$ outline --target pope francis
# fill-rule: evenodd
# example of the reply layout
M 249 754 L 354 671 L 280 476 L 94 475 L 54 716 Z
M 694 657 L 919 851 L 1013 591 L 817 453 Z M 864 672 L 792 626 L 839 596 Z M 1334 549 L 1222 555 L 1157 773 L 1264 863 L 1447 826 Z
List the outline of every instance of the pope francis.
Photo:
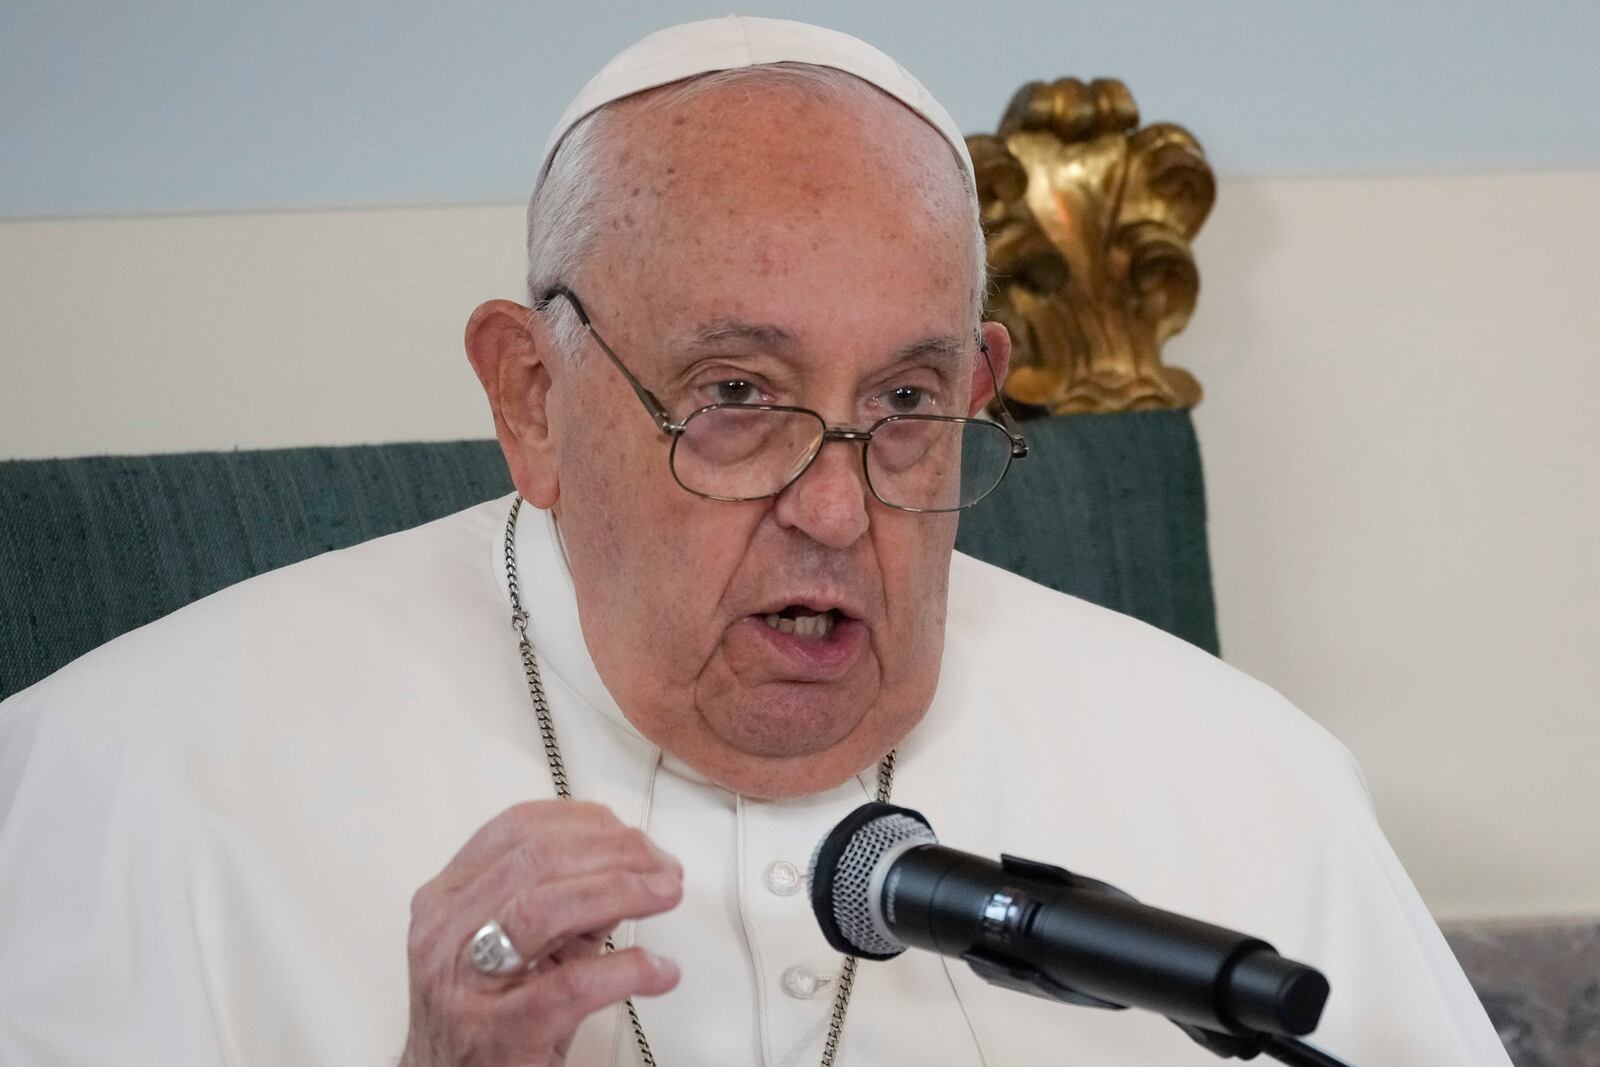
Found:
M 465 335 L 518 495 L 248 581 L 110 643 L 0 707 L 0 1062 L 9 1065 L 699 1065 L 1166 1065 L 1216 1061 L 1159 1017 L 1062 1006 L 988 986 L 960 963 L 922 952 L 859 967 L 827 947 L 802 891 L 810 850 L 841 817 L 875 795 L 918 808 L 955 847 L 1061 862 L 1117 884 L 1152 904 L 1258 934 L 1324 971 L 1334 990 L 1316 1042 L 1351 1063 L 1440 1067 L 1508 1062 L 1475 998 L 1375 823 L 1357 771 L 1340 745 L 1266 688 L 1174 638 L 952 553 L 958 511 L 989 493 L 1028 446 L 1011 424 L 981 419 L 1010 355 L 1005 329 L 982 321 L 983 253 L 970 160 L 950 117 L 902 67 L 855 39 L 797 23 L 731 17 L 664 30 L 620 54 L 579 94 L 552 136 L 529 210 L 530 306 L 495 300 L 476 309 Z

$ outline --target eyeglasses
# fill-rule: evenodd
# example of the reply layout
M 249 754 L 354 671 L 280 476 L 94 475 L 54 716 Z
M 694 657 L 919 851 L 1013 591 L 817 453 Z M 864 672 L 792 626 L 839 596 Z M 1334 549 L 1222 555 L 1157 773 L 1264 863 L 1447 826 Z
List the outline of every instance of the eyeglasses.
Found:
M 720 403 L 702 406 L 676 423 L 662 403 L 636 379 L 597 331 L 577 295 L 562 285 L 545 291 L 536 308 L 545 311 L 557 297 L 566 299 L 591 337 L 622 374 L 661 431 L 673 438 L 668 462 L 676 482 L 690 493 L 713 500 L 739 502 L 775 497 L 803 475 L 828 441 L 861 442 L 864 478 L 875 499 L 889 507 L 910 512 L 952 512 L 970 507 L 994 492 L 1015 460 L 1027 457 L 1029 447 L 1001 403 L 998 414 L 1004 425 L 979 419 L 913 414 L 887 416 L 863 431 L 831 426 L 814 410 L 783 405 Z M 980 339 L 979 348 L 1000 397 L 987 349 Z

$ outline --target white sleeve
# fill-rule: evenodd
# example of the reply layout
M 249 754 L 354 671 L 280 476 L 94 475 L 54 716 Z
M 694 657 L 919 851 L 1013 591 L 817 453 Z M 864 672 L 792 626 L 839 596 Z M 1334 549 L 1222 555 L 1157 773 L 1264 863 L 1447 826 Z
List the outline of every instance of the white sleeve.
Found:
M 118 731 L 79 708 L 47 707 L 53 687 L 45 683 L 0 704 L 0 1064 L 86 1067 L 230 1063 L 205 991 L 203 949 L 191 918 L 187 866 L 187 829 L 152 777 L 116 740 Z
M 1379 826 L 1358 766 L 1340 745 L 1341 760 L 1330 760 L 1330 772 L 1319 785 L 1325 790 L 1320 871 L 1301 871 L 1311 899 L 1320 898 L 1319 921 L 1304 933 L 1306 944 L 1278 944 L 1285 954 L 1316 961 L 1333 986 L 1326 1010 L 1312 1043 L 1359 1067 L 1387 1064 L 1451 1067 L 1509 1067 L 1509 1059 L 1479 1000 Z

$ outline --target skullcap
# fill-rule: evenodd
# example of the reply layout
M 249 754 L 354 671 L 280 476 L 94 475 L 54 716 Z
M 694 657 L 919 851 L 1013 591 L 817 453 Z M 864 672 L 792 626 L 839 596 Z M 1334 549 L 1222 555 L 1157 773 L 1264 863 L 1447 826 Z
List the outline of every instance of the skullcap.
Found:
M 640 92 L 705 73 L 787 62 L 834 68 L 860 78 L 900 101 L 934 127 L 950 144 L 970 176 L 973 170 L 964 139 L 948 113 L 916 78 L 885 53 L 852 36 L 833 30 L 794 21 L 731 15 L 724 17 L 681 24 L 652 33 L 615 56 L 584 86 L 559 119 L 547 142 L 536 185 L 541 183 L 564 136 L 584 117 L 607 104 Z

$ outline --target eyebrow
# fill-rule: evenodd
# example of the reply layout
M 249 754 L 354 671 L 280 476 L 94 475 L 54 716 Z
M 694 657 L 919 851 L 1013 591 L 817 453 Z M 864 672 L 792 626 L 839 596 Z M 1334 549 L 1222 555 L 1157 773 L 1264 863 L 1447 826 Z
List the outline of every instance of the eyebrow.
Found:
M 924 360 L 949 365 L 959 363 L 968 343 L 964 340 L 946 336 L 922 339 L 905 346 L 895 352 L 891 362 L 896 363 Z
M 709 348 L 732 342 L 744 343 L 763 350 L 785 353 L 800 347 L 794 335 L 780 326 L 729 319 L 719 319 L 698 330 L 689 339 L 690 348 Z M 924 360 L 945 364 L 958 364 L 968 343 L 963 339 L 946 336 L 925 338 L 903 346 L 894 352 L 888 362 L 894 364 Z
M 739 342 L 766 350 L 783 352 L 795 349 L 798 345 L 794 335 L 781 327 L 769 324 L 751 323 L 730 319 L 718 319 L 691 335 L 689 343 L 692 348 L 713 347 L 731 342 Z

